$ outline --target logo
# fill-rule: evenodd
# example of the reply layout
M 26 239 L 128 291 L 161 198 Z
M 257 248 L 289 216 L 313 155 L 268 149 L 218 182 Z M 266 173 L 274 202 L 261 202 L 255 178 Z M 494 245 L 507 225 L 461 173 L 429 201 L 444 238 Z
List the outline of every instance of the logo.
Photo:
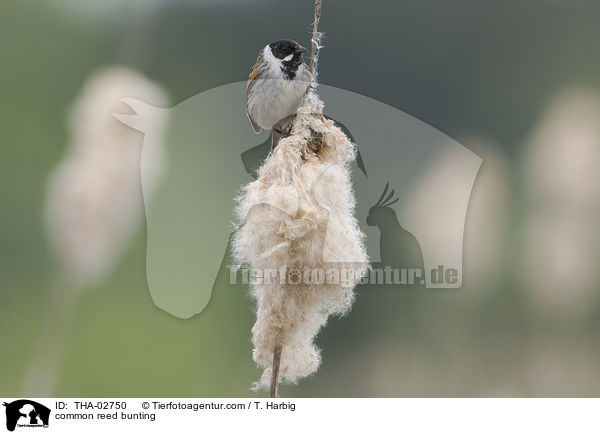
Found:
M 113 114 L 115 118 L 134 129 L 144 133 L 140 170 L 147 226 L 146 270 L 148 285 L 154 304 L 175 316 L 187 319 L 202 311 L 209 302 L 213 286 L 227 256 L 232 237 L 231 214 L 241 187 L 258 178 L 257 171 L 271 152 L 271 140 L 267 132 L 257 136 L 250 128 L 243 104 L 246 82 L 237 82 L 210 89 L 169 108 L 159 108 L 133 98 L 121 99 L 135 114 Z M 463 235 L 470 196 L 482 159 L 455 140 L 423 122 L 398 109 L 354 92 L 321 84 L 318 92 L 325 104 L 325 115 L 341 127 L 356 146 L 357 155 L 352 167 L 352 181 L 355 199 L 355 217 L 363 233 L 372 268 L 377 269 L 377 279 L 393 284 L 413 269 L 419 271 L 414 282 L 429 288 L 458 288 L 462 286 Z M 326 210 L 331 204 L 319 202 L 321 188 L 327 187 L 330 175 L 324 165 L 318 182 L 306 187 L 320 207 Z M 289 208 L 284 212 L 294 211 L 302 192 L 287 189 Z M 327 235 L 323 243 L 323 253 L 340 252 L 328 246 Z M 344 263 L 343 258 L 329 255 L 326 263 Z M 275 213 L 284 211 L 269 203 Z M 337 223 L 330 221 L 327 226 L 334 228 Z
M 31 400 L 21 399 L 23 400 L 17 400 L 10 403 L 2 403 L 6 408 L 6 428 L 10 431 L 14 431 L 16 427 L 41 427 L 48 428 L 49 420 L 51 410 L 43 405 Z

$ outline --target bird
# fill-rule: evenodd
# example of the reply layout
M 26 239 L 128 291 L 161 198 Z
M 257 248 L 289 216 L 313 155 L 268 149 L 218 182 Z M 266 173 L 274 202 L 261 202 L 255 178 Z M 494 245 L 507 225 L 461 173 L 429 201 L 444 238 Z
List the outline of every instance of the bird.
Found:
M 255 133 L 259 134 L 262 129 L 272 130 L 272 149 L 274 149 L 282 135 L 282 126 L 279 122 L 291 115 L 295 114 L 310 83 L 311 75 L 309 69 L 303 60 L 303 54 L 308 51 L 296 41 L 288 39 L 283 39 L 268 44 L 260 51 L 256 61 L 250 72 L 246 88 L 246 112 Z
M 394 198 L 395 190 L 389 191 L 389 183 L 386 183 L 385 188 L 377 203 L 370 208 L 366 221 L 368 226 L 377 226 L 380 232 L 380 255 L 381 263 L 385 265 L 390 265 L 396 268 L 407 269 L 414 269 L 423 270 L 423 261 L 421 248 L 419 243 L 415 236 L 400 225 L 395 211 L 391 206 L 400 200 L 398 197 Z

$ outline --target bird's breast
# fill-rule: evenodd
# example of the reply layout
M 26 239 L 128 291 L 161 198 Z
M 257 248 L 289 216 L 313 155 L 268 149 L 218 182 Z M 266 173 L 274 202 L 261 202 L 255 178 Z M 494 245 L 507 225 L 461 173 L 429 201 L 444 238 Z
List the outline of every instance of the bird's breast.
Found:
M 250 115 L 258 125 L 265 129 L 271 129 L 273 125 L 282 119 L 296 112 L 309 83 L 299 77 L 297 79 L 291 80 L 283 78 L 269 78 L 259 79 L 256 83 L 248 99 L 248 111 Z

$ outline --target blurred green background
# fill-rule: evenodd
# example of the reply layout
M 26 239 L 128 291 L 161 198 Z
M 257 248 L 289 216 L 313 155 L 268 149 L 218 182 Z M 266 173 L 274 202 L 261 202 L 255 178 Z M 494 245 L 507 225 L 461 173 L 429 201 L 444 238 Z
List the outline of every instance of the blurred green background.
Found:
M 282 396 L 600 396 L 598 333 L 600 329 L 599 223 L 598 190 L 595 178 L 567 179 L 556 188 L 548 184 L 550 200 L 539 189 L 550 181 L 562 182 L 560 174 L 532 181 L 527 164 L 535 164 L 538 147 L 531 145 L 548 109 L 565 88 L 577 86 L 592 102 L 588 111 L 594 114 L 600 85 L 599 28 L 600 3 L 586 0 L 476 1 L 389 1 L 324 0 L 321 28 L 327 36 L 320 60 L 320 82 L 360 93 L 406 111 L 452 137 L 481 155 L 485 162 L 480 173 L 490 190 L 475 190 L 483 213 L 466 218 L 464 286 L 459 290 L 388 289 L 360 291 L 350 316 L 332 319 L 317 339 L 324 360 L 319 372 L 295 386 L 281 386 Z M 35 353 L 44 311 L 57 278 L 42 219 L 46 179 L 62 158 L 71 139 L 66 118 L 86 79 L 100 66 L 115 64 L 130 66 L 166 88 L 173 105 L 203 90 L 245 79 L 259 49 L 272 40 L 289 37 L 308 45 L 313 1 L 241 1 L 229 0 L 145 1 L 3 0 L 0 4 L 0 86 L 2 98 L 0 121 L 0 342 L 0 396 L 20 396 L 29 361 Z M 65 352 L 56 387 L 56 396 L 253 396 L 248 387 L 260 375 L 251 358 L 253 303 L 244 287 L 227 285 L 227 270 L 219 275 L 208 307 L 193 319 L 180 320 L 155 307 L 148 293 L 145 270 L 145 229 L 142 224 L 115 271 L 82 295 L 64 344 Z M 528 228 L 555 211 L 557 226 L 585 232 L 565 237 L 569 250 L 568 261 L 559 255 L 527 271 Z M 575 166 L 589 164 L 598 169 L 596 133 L 600 118 L 573 131 L 573 138 L 589 125 L 591 145 L 585 152 L 567 139 L 551 149 L 559 167 L 574 154 Z M 530 273 L 544 273 L 549 280 L 559 268 L 567 283 L 559 298 L 543 286 L 532 291 Z M 583 190 L 589 192 L 569 215 L 559 214 L 570 198 Z M 541 245 L 557 233 L 551 225 L 539 235 Z M 483 229 L 469 233 L 470 218 Z M 482 265 L 475 259 L 491 254 L 490 262 Z

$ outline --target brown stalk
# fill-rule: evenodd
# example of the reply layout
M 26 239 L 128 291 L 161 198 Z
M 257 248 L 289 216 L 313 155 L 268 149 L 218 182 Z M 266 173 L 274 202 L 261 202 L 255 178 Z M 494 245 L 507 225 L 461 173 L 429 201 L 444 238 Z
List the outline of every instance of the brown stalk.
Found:
M 316 87 L 316 64 L 319 47 L 318 42 L 319 38 L 318 33 L 318 25 L 320 20 L 322 0 L 315 0 L 314 11 L 314 16 L 312 37 L 311 56 L 310 69 L 312 76 L 311 88 Z M 269 398 L 276 398 L 278 394 L 278 381 L 280 366 L 282 349 L 281 337 L 278 337 L 277 341 L 274 346 L 272 366 L 272 373 L 269 392 Z
M 282 346 L 279 342 L 275 346 L 274 350 L 271 382 L 270 387 L 269 398 L 276 398 L 278 394 L 278 378 L 281 356 Z

